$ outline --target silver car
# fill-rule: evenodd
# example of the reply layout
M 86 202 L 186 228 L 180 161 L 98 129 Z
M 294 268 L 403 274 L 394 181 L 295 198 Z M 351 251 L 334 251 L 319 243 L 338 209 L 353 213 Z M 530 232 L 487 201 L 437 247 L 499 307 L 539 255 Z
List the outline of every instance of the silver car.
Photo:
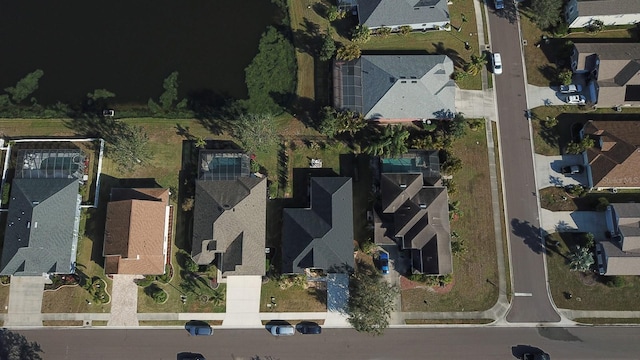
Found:
M 578 93 L 582 91 L 582 87 L 581 85 L 571 84 L 569 85 L 561 85 L 560 88 L 560 92 L 564 94 Z

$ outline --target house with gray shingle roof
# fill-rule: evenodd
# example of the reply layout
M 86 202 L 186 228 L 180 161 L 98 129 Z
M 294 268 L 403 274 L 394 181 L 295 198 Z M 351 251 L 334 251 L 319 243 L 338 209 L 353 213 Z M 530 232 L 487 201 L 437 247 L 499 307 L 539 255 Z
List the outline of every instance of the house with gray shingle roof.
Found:
M 411 121 L 431 119 L 451 119 L 455 111 L 455 96 L 456 86 L 451 77 L 454 68 L 451 59 L 444 55 L 364 55 L 360 58 L 350 61 L 334 61 L 333 71 L 334 87 L 334 108 L 347 109 L 363 114 L 366 119 L 384 121 Z
M 606 212 L 606 216 L 607 228 L 610 235 L 610 239 L 598 241 L 597 256 L 600 274 L 609 276 L 616 275 L 640 275 L 640 204 L 636 203 L 615 203 L 608 206 Z
M 581 131 L 581 136 L 594 139 L 595 146 L 586 150 L 584 154 L 585 160 L 589 187 L 599 189 L 624 188 L 640 188 L 640 144 L 640 121 L 619 121 L 609 120 L 597 121 L 591 120 L 586 123 Z
M 630 106 L 640 106 L 640 44 L 636 43 L 575 43 L 571 59 L 571 66 L 574 73 L 584 76 L 587 84 L 585 94 L 590 102 L 601 107 Z
M 246 154 L 235 152 L 204 150 L 200 152 L 200 178 L 196 182 L 191 258 L 199 265 L 215 264 L 220 272 L 223 279 L 228 276 L 237 275 L 265 275 L 266 205 L 267 191 L 265 178 L 260 178 L 250 175 L 243 165 Z M 212 166 L 211 159 L 222 160 Z
M 287 208 L 283 209 L 282 242 L 282 273 L 304 273 L 306 269 L 322 269 L 328 273 L 351 273 L 354 268 L 353 248 L 354 250 L 352 182 L 351 178 L 341 177 L 312 177 L 310 187 L 310 206 L 306 208 Z
M 69 274 L 75 272 L 75 268 L 80 212 L 81 197 L 79 193 L 79 182 L 77 178 L 69 177 L 65 178 L 17 178 L 12 181 L 6 229 L 0 266 L 2 275 L 35 276 L 46 274 Z
M 383 27 L 388 27 L 395 31 L 401 26 L 411 26 L 413 30 L 442 29 L 450 22 L 447 0 L 357 0 L 357 7 L 358 16 L 360 25 L 365 25 L 371 29 Z
M 582 28 L 587 26 L 595 20 L 601 20 L 606 26 L 617 25 L 623 25 L 634 24 L 640 22 L 640 2 L 637 0 L 569 0 L 565 6 L 564 15 L 566 22 L 570 28 Z

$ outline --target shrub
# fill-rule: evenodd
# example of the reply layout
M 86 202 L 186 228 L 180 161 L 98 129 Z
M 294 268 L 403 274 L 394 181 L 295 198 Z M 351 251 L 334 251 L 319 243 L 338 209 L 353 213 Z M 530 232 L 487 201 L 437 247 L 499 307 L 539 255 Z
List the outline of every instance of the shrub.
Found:
M 455 81 L 460 81 L 468 77 L 470 75 L 465 71 L 461 71 L 455 70 L 457 71 L 454 71 L 452 76 Z
M 166 284 L 167 283 L 170 281 L 172 274 L 172 270 L 171 265 L 167 264 L 165 267 L 165 271 L 164 274 L 156 276 L 156 279 L 161 282 Z
M 585 30 L 589 33 L 597 33 L 603 30 L 604 28 L 604 23 L 600 20 L 595 19 L 597 20 L 592 20 L 585 28 Z
M 607 286 L 609 287 L 620 288 L 625 286 L 627 284 L 626 283 L 623 277 L 617 276 L 612 276 L 606 283 Z
M 405 35 L 405 36 L 409 34 L 413 29 L 411 26 L 407 25 L 404 25 L 399 28 L 400 34 Z
M 185 270 L 192 273 L 198 272 L 199 268 L 198 264 L 194 262 L 192 258 L 187 254 L 185 257 Z
M 568 69 L 564 69 L 558 73 L 558 80 L 561 84 L 566 85 L 568 85 L 572 83 L 573 72 L 572 71 Z
M 370 40 L 371 30 L 365 25 L 358 25 L 352 30 L 351 35 L 351 39 L 353 42 L 364 43 L 368 42 Z
M 607 207 L 609 206 L 609 202 L 607 198 L 603 197 L 599 197 L 597 201 L 598 201 L 596 207 L 596 211 L 602 211 L 600 212 L 606 211 Z
M 149 286 L 155 281 L 156 277 L 152 275 L 146 275 L 144 278 L 140 279 L 136 279 L 135 282 L 138 286 L 143 287 L 147 287 Z
M 6 182 L 5 183 L 2 189 L 2 204 L 8 204 L 10 195 L 10 183 Z
M 375 33 L 380 36 L 384 38 L 388 37 L 391 33 L 391 28 L 382 26 L 384 27 L 376 29 Z

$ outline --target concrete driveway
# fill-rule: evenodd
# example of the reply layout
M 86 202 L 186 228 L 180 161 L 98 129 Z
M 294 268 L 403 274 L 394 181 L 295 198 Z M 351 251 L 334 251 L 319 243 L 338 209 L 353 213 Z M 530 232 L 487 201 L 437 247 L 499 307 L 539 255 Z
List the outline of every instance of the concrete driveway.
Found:
M 562 94 L 556 89 L 549 87 L 541 87 L 528 84 L 527 87 L 527 102 L 530 109 L 541 106 L 567 105 L 564 100 L 566 95 Z
M 9 292 L 9 297 L 8 312 L 3 326 L 42 326 L 42 316 L 41 316 L 44 285 L 47 279 L 42 276 L 12 276 Z
M 605 212 L 585 211 L 561 211 L 553 212 L 546 209 L 541 209 L 541 226 L 547 233 L 562 232 L 588 232 L 593 233 L 596 239 L 604 238 L 607 229 L 605 216 Z
M 139 324 L 137 316 L 138 287 L 134 281 L 137 278 L 142 278 L 142 275 L 113 275 L 111 302 L 111 308 L 110 317 L 107 324 L 109 326 L 138 326 Z
M 262 280 L 262 276 L 227 276 L 226 301 L 226 314 L 223 322 L 223 326 L 240 327 L 255 326 L 261 324 L 260 314 L 260 301 Z
M 535 154 L 535 170 L 538 190 L 548 187 L 562 187 L 567 185 L 580 184 L 586 184 L 587 182 L 586 172 L 579 174 L 570 175 L 561 173 L 561 168 L 564 166 L 583 164 L 583 158 L 579 155 L 544 156 L 539 154 Z

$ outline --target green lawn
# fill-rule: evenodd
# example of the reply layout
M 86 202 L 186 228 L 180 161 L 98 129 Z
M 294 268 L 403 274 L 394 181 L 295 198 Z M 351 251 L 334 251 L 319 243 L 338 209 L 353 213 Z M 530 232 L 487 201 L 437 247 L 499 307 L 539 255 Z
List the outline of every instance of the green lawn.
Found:
M 463 168 L 453 176 L 457 187 L 457 192 L 449 196 L 451 201 L 460 201 L 460 209 L 464 212 L 461 217 L 451 223 L 451 227 L 466 243 L 468 250 L 464 257 L 454 256 L 453 272 L 454 286 L 448 294 L 438 294 L 428 289 L 415 289 L 402 291 L 402 311 L 478 311 L 485 310 L 493 306 L 497 300 L 498 290 L 497 286 L 498 278 L 496 258 L 496 250 L 492 216 L 490 185 L 485 130 L 475 131 L 467 131 L 467 135 L 453 143 L 453 151 L 463 162 Z
M 625 286 L 617 288 L 605 285 L 610 281 L 612 277 L 605 277 L 592 273 L 585 274 L 580 272 L 573 272 L 569 270 L 569 262 L 566 257 L 570 254 L 570 249 L 574 249 L 576 244 L 580 244 L 581 233 L 554 233 L 549 236 L 549 241 L 560 241 L 561 245 L 557 247 L 551 247 L 547 254 L 547 269 L 552 298 L 558 308 L 585 310 L 619 310 L 636 311 L 640 310 L 640 302 L 636 301 L 640 288 L 640 276 L 621 276 Z M 566 296 L 566 292 L 572 294 L 570 299 Z
M 294 285 L 285 289 L 281 288 L 278 281 L 271 279 L 270 281 L 262 285 L 261 295 L 260 312 L 266 312 L 270 311 L 277 312 L 326 312 L 326 290 L 317 290 L 314 288 L 305 288 L 298 285 Z M 276 306 L 267 307 L 267 304 L 272 304 L 272 296 L 275 300 Z

